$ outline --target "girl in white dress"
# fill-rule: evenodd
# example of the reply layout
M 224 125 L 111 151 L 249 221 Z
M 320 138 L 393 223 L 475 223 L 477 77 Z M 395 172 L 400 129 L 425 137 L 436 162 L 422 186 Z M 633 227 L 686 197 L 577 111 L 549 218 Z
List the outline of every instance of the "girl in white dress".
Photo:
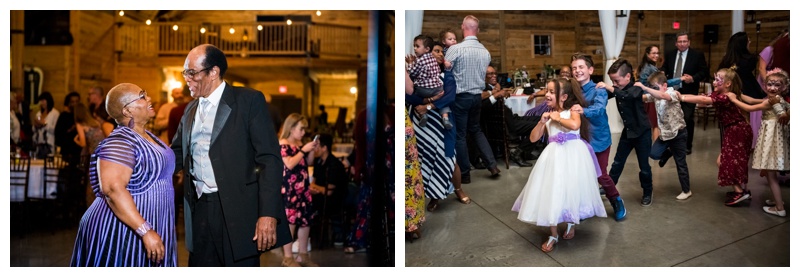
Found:
M 588 121 L 579 111 L 565 110 L 564 107 L 571 107 L 576 104 L 582 107 L 586 106 L 580 84 L 574 79 L 559 79 L 551 79 L 547 85 L 545 99 L 552 112 L 543 114 L 540 121 L 530 134 L 530 141 L 537 141 L 544 135 L 549 135 L 549 143 L 540 156 L 530 174 L 528 181 L 511 209 L 519 213 L 518 219 L 527 223 L 550 227 L 551 237 L 540 246 L 543 252 L 551 252 L 559 239 L 557 224 L 567 223 L 562 239 L 572 239 L 575 234 L 575 227 L 581 220 L 596 216 L 606 217 L 605 207 L 597 191 L 597 178 L 600 174 L 600 169 L 593 151 L 588 143 Z
M 767 99 L 754 99 L 742 94 L 742 98 L 746 103 L 738 100 L 733 93 L 728 93 L 728 98 L 741 109 L 748 112 L 763 111 L 755 148 L 753 153 L 752 168 L 765 171 L 769 186 L 772 191 L 774 199 L 773 201 L 767 200 L 763 209 L 766 213 L 782 217 L 786 215 L 777 176 L 778 171 L 789 171 L 789 135 L 788 116 L 789 104 L 780 96 L 788 91 L 789 85 L 788 75 L 784 70 L 776 69 L 767 73 L 765 84 Z

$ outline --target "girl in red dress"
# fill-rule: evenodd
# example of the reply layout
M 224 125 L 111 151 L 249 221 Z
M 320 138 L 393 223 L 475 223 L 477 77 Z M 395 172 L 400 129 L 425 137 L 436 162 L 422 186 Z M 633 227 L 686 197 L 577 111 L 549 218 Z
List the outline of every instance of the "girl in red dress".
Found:
M 753 136 L 748 121 L 749 115 L 744 114 L 741 110 L 730 101 L 726 93 L 731 92 L 735 94 L 737 99 L 741 100 L 741 91 L 742 83 L 735 71 L 735 66 L 731 68 L 723 68 L 717 71 L 714 77 L 714 91 L 710 96 L 694 95 L 679 95 L 679 101 L 698 104 L 713 105 L 717 111 L 722 131 L 722 140 L 721 152 L 716 161 L 719 167 L 718 180 L 718 186 L 733 186 L 733 191 L 728 193 L 725 205 L 732 206 L 750 198 L 750 192 L 747 188 L 748 176 L 748 165 Z

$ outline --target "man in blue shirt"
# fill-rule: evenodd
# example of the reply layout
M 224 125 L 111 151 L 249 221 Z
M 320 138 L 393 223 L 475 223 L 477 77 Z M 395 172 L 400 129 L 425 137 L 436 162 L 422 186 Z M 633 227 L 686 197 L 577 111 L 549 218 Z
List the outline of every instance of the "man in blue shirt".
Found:
M 591 134 L 589 143 L 593 148 L 602 173 L 598 181 L 605 191 L 606 195 L 614 210 L 614 216 L 617 221 L 623 220 L 626 216 L 626 209 L 613 180 L 607 173 L 608 162 L 611 143 L 611 138 L 606 111 L 608 96 L 605 88 L 597 88 L 595 83 L 590 78 L 594 70 L 592 56 L 580 53 L 576 53 L 572 57 L 571 67 L 573 76 L 581 85 L 587 105 L 582 111 L 589 121 Z M 580 111 L 581 106 L 575 106 L 573 109 Z

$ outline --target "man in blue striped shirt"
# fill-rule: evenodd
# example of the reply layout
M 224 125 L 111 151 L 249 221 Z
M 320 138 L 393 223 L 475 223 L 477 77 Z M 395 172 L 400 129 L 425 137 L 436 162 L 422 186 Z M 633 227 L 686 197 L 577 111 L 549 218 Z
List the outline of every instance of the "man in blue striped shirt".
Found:
M 485 85 L 484 80 L 486 71 L 491 59 L 489 52 L 478 40 L 476 36 L 479 31 L 479 22 L 476 17 L 469 15 L 464 18 L 461 28 L 465 39 L 461 43 L 451 46 L 448 50 L 445 57 L 446 70 L 450 70 L 453 74 L 456 82 L 457 91 L 455 100 L 451 107 L 456 126 L 457 137 L 456 146 L 457 161 L 462 173 L 462 183 L 470 183 L 470 165 L 466 139 L 467 133 L 472 135 L 482 158 L 486 163 L 492 177 L 500 176 L 497 164 L 485 135 L 481 131 L 479 123 L 481 108 L 481 95 Z

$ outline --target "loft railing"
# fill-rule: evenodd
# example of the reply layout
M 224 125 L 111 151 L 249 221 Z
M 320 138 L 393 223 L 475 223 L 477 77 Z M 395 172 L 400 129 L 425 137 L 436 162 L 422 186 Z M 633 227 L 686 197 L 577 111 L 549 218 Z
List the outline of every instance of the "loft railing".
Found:
M 253 23 L 207 24 L 176 23 L 154 23 L 150 25 L 138 25 L 126 24 L 120 25 L 117 31 L 117 52 L 125 56 L 144 57 L 185 55 L 195 46 L 207 43 L 215 45 L 228 55 L 247 56 L 333 56 L 349 58 L 360 58 L 360 27 L 345 26 L 331 24 L 298 22 L 291 25 L 283 23 Z

